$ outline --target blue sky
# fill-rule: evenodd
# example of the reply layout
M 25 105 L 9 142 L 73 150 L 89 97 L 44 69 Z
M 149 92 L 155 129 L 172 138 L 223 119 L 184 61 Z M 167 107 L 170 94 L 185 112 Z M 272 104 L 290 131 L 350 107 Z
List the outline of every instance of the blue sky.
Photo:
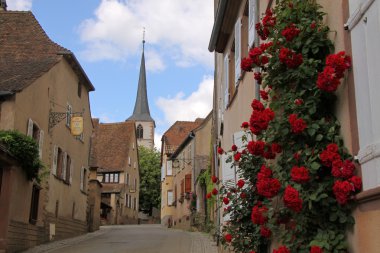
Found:
M 189 1 L 177 0 L 70 0 L 63 1 L 53 0 L 7 0 L 8 10 L 31 10 L 49 37 L 54 41 L 72 51 L 76 56 L 96 89 L 90 97 L 92 116 L 100 118 L 101 122 L 122 122 L 132 114 L 136 95 L 141 56 L 143 27 L 146 29 L 146 41 L 145 52 L 147 72 L 148 97 L 151 114 L 156 122 L 156 131 L 155 142 L 158 146 L 161 135 L 177 120 L 193 120 L 197 117 L 205 117 L 212 108 L 213 56 L 207 49 L 213 22 L 213 0 L 193 0 Z

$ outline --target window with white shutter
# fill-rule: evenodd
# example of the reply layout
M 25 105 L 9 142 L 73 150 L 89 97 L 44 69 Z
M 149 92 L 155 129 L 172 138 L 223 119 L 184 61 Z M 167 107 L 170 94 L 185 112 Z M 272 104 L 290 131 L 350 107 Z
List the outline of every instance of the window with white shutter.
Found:
M 241 30 L 241 18 L 238 18 L 235 24 L 235 86 L 238 84 L 241 72 Z
M 229 56 L 230 55 L 226 54 L 224 60 L 224 95 L 224 108 L 225 110 L 228 106 L 229 100 Z
M 253 47 L 255 40 L 256 31 L 255 28 L 257 13 L 257 0 L 249 0 L 249 9 L 248 32 L 248 39 L 249 47 Z
M 44 135 L 44 131 L 42 130 L 40 130 L 39 133 L 39 143 L 38 141 L 39 148 L 38 146 L 39 150 L 39 157 L 42 161 L 43 144 Z
M 32 137 L 33 135 L 33 123 L 32 119 L 29 118 L 28 121 L 27 132 L 27 136 Z
M 57 175 L 57 170 L 58 154 L 58 146 L 55 145 L 53 149 L 53 158 L 52 169 L 52 173 L 53 175 Z
M 63 154 L 62 172 L 62 173 L 60 177 L 62 177 L 60 178 L 64 180 L 66 179 L 67 167 L 67 154 L 65 151 Z
M 166 175 L 168 176 L 172 176 L 173 175 L 172 166 L 172 161 L 167 161 L 167 165 L 166 172 L 167 172 Z
M 380 87 L 379 83 L 380 77 L 380 52 L 378 48 L 380 44 L 380 25 L 379 21 L 380 9 L 380 1 L 375 1 L 371 4 L 370 0 L 365 1 L 349 0 L 351 16 L 347 23 L 348 29 L 351 29 L 351 33 L 353 68 L 355 85 L 355 94 L 359 140 L 359 151 L 357 155 L 358 160 L 361 165 L 361 169 L 363 181 L 363 190 L 368 190 L 380 186 L 380 114 L 378 108 L 380 108 Z

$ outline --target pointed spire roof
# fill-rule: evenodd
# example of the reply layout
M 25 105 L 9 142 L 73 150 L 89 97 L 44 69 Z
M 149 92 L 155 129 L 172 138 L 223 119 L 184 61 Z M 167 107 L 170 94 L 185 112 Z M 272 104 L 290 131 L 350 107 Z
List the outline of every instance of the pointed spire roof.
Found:
M 143 48 L 141 61 L 139 78 L 138 87 L 135 105 L 134 108 L 133 115 L 128 118 L 127 120 L 143 121 L 152 121 L 154 122 L 153 118 L 150 116 L 150 112 L 148 102 L 147 93 L 146 74 L 145 65 L 144 48 L 145 40 L 143 40 Z

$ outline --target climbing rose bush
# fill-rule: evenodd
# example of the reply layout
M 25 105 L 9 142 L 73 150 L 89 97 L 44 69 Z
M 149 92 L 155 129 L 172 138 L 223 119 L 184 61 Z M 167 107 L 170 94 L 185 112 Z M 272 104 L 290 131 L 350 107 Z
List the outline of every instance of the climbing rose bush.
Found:
M 225 217 L 221 238 L 223 244 L 235 252 L 250 253 L 265 253 L 273 241 L 277 244 L 271 253 L 320 253 L 324 252 L 347 253 L 346 231 L 355 223 L 351 213 L 354 204 L 353 197 L 362 187 L 361 178 L 355 175 L 356 167 L 339 134 L 340 124 L 333 113 L 336 99 L 335 91 L 342 85 L 342 79 L 351 66 L 351 58 L 344 52 L 334 53 L 334 46 L 328 37 L 329 29 L 323 22 L 324 14 L 320 6 L 311 0 L 277 0 L 275 8 L 266 11 L 261 21 L 255 27 L 260 38 L 266 41 L 251 49 L 247 58 L 242 60 L 241 67 L 244 71 L 251 72 L 255 69 L 254 78 L 260 86 L 260 100 L 253 100 L 251 104 L 252 112 L 250 118 L 240 126 L 245 133 L 242 147 L 232 146 L 230 150 L 225 147 L 218 147 L 218 154 L 228 154 L 227 162 L 237 169 L 239 180 L 235 182 L 224 182 L 217 184 L 220 207 Z

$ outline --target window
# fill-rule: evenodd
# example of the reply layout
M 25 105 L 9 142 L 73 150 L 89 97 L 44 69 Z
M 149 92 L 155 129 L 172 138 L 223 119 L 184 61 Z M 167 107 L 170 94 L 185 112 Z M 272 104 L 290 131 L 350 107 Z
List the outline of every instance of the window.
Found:
M 224 59 L 224 83 L 224 108 L 225 110 L 228 106 L 229 100 L 229 65 L 229 58 L 228 54 L 227 54 Z
M 137 199 L 135 196 L 133 206 L 134 206 L 133 209 L 136 210 L 137 208 Z
M 187 193 L 191 192 L 192 185 L 191 178 L 192 180 L 192 175 L 190 174 L 186 174 L 185 177 L 185 192 Z
M 235 86 L 238 84 L 241 72 L 240 64 L 241 62 L 241 18 L 238 18 L 235 24 Z
M 137 127 L 136 135 L 137 139 L 142 139 L 143 137 L 143 128 L 141 124 L 140 123 Z
M 72 161 L 69 155 L 66 155 L 66 174 L 64 179 L 66 183 L 71 183 L 72 166 Z
M 30 213 L 29 218 L 29 222 L 32 224 L 36 224 L 38 218 L 38 214 L 39 198 L 40 189 L 37 185 L 33 185 L 32 191 L 31 202 Z
M 125 197 L 125 206 L 128 207 L 128 194 L 126 194 Z
M 137 180 L 135 177 L 134 182 L 133 189 L 136 190 L 137 188 Z
M 129 185 L 130 184 L 129 180 L 130 182 L 130 176 L 127 172 L 126 177 L 126 185 Z
M 42 158 L 42 149 L 43 145 L 44 131 L 40 129 L 36 123 L 37 122 L 33 122 L 33 120 L 29 118 L 28 121 L 27 132 L 27 136 L 29 136 L 33 138 L 36 142 L 38 144 L 39 152 L 39 156 L 41 160 Z
M 380 77 L 379 66 L 380 52 L 377 47 L 380 43 L 380 25 L 379 21 L 380 1 L 374 1 L 369 5 L 367 10 L 362 7 L 372 1 L 356 1 L 350 0 L 349 2 L 351 15 L 347 22 L 347 28 L 351 30 L 353 68 L 355 85 L 355 97 L 356 103 L 359 145 L 359 151 L 357 155 L 358 160 L 361 165 L 361 169 L 363 181 L 363 190 L 369 190 L 380 186 L 380 165 L 380 115 L 378 109 L 380 106 L 380 88 L 379 81 Z M 364 11 L 363 15 L 357 14 Z
M 64 154 L 64 153 L 61 148 L 58 148 L 57 159 L 56 165 L 57 163 L 56 175 L 58 178 L 62 178 L 63 170 Z
M 78 90 L 77 91 L 78 97 L 81 97 L 82 90 L 82 86 L 80 82 L 78 82 L 78 87 L 77 88 Z
M 103 179 L 103 183 L 119 183 L 119 174 L 121 173 L 117 172 L 112 172 L 114 173 L 104 173 Z M 127 173 L 127 180 L 129 180 L 128 177 L 129 176 Z
M 72 107 L 71 105 L 67 103 L 66 112 L 66 126 L 69 127 L 70 127 L 72 112 Z
M 255 36 L 256 32 L 255 27 L 256 22 L 257 10 L 257 0 L 249 0 L 249 4 L 248 9 L 249 7 L 248 22 L 248 43 L 249 47 L 253 47 L 255 40 Z
M 172 206 L 173 204 L 173 193 L 170 189 L 168 192 L 167 190 L 167 204 L 168 206 Z
M 129 198 L 128 201 L 128 207 L 131 208 L 132 204 L 132 196 L 130 195 L 127 197 Z
M 131 157 L 128 157 L 128 165 L 131 166 Z
M 86 192 L 87 176 L 87 170 L 83 167 L 81 168 L 80 181 L 80 190 L 84 192 L 85 190 Z
M 172 176 L 172 161 L 167 161 L 166 174 L 168 176 Z

